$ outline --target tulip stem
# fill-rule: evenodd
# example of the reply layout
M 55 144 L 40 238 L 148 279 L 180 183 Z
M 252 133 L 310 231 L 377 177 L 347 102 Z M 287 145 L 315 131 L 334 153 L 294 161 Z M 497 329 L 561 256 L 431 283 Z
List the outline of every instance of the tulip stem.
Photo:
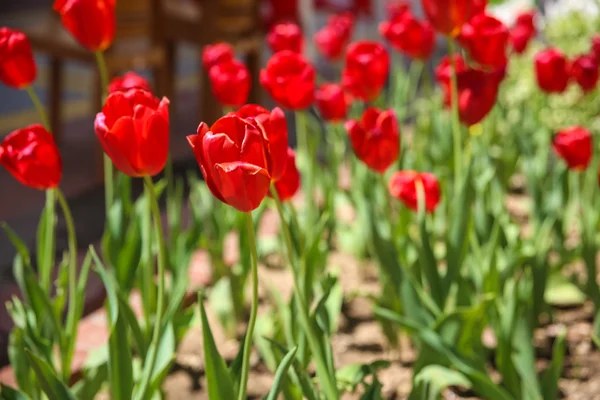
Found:
M 238 394 L 238 400 L 246 400 L 247 383 L 250 366 L 250 355 L 252 348 L 252 343 L 258 308 L 258 256 L 257 252 L 254 225 L 251 212 L 247 212 L 245 215 L 249 246 L 251 251 L 251 263 L 252 285 L 252 301 L 249 322 L 244 341 L 242 364 L 242 373 L 240 382 L 240 386 Z
M 66 323 L 67 329 L 66 345 L 67 344 L 66 354 L 63 353 L 62 364 L 62 372 L 64 381 L 69 383 L 71 364 L 74 351 L 74 345 L 76 341 L 77 327 L 76 323 L 78 310 L 77 285 L 77 243 L 74 222 L 71 212 L 65 197 L 60 189 L 56 188 L 55 191 L 58 202 L 63 212 L 67 228 L 68 236 L 69 257 L 68 272 L 68 295 L 69 297 L 67 319 Z
M 307 225 L 314 223 L 313 217 L 314 203 L 313 205 L 314 185 L 314 163 L 316 158 L 316 154 L 312 154 L 312 148 L 308 134 L 307 123 L 307 117 L 305 111 L 299 111 L 295 113 L 296 131 L 296 135 L 298 147 L 303 153 L 303 157 L 304 174 L 306 177 L 306 184 L 304 187 L 304 193 L 306 216 Z
M 140 395 L 137 399 L 146 399 L 148 394 L 149 387 L 156 361 L 159 346 L 162 334 L 162 315 L 164 306 L 165 288 L 165 275 L 166 249 L 164 236 L 162 226 L 160 210 L 153 182 L 151 176 L 145 176 L 144 181 L 152 207 L 153 219 L 156 236 L 158 240 L 158 258 L 157 262 L 158 268 L 158 281 L 157 304 L 156 313 L 154 323 L 154 329 L 152 339 L 148 353 L 147 364 L 144 365 L 144 369 L 150 372 L 142 375 L 146 378 L 141 382 L 139 391 Z
M 112 161 L 105 153 L 104 155 L 103 161 L 104 169 L 105 197 L 105 204 L 106 214 L 108 218 L 108 215 L 114 199 L 114 173 Z M 96 51 L 95 55 L 100 77 L 103 95 L 101 101 L 103 105 L 108 90 L 109 82 L 109 75 L 105 59 L 102 51 Z
M 51 133 L 51 127 L 45 110 L 39 97 L 31 85 L 30 85 L 25 88 L 40 118 L 42 125 Z
M 289 227 L 283 215 L 283 207 L 281 202 L 274 187 L 272 185 L 271 193 L 276 203 L 280 220 L 280 224 L 284 234 L 287 250 L 288 258 L 293 274 L 293 285 L 294 295 L 300 311 L 300 320 L 308 339 L 309 345 L 316 359 L 317 374 L 327 400 L 335 400 L 339 399 L 335 377 L 335 373 L 330 370 L 320 343 L 319 337 L 316 332 L 308 311 L 308 306 L 301 290 L 298 282 L 300 278 L 299 273 L 299 269 L 296 265 Z
M 455 180 L 454 184 L 456 189 L 459 187 L 459 179 L 461 175 L 462 160 L 461 133 L 459 117 L 458 100 L 457 73 L 457 66 L 454 59 L 455 47 L 453 40 L 449 39 L 448 43 L 449 51 L 449 57 L 451 65 L 451 114 L 453 138 L 455 170 Z

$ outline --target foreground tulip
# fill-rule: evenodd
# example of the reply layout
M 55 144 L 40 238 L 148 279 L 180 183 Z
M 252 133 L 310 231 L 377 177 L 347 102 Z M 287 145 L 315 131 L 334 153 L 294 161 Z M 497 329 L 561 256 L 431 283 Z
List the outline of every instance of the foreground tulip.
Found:
M 327 121 L 335 122 L 346 119 L 347 112 L 350 102 L 350 97 L 345 92 L 342 86 L 338 84 L 326 83 L 318 88 L 315 94 L 315 102 L 322 118 Z
M 597 85 L 599 77 L 599 66 L 593 55 L 581 55 L 575 59 L 571 65 L 570 72 L 571 78 L 574 79 L 584 92 L 588 92 L 594 90 Z
M 424 12 L 436 31 L 448 36 L 454 37 L 460 34 L 463 25 L 476 15 L 484 11 L 487 0 L 421 0 L 422 5 Z
M 424 60 L 429 58 L 434 50 L 435 42 L 435 33 L 430 23 L 426 21 L 419 21 L 408 11 L 399 14 L 389 21 L 382 22 L 379 26 L 379 32 L 390 44 L 397 51 L 406 53 L 410 57 L 417 59 Z
M 116 0 L 55 0 L 53 9 L 60 14 L 63 25 L 81 45 L 91 51 L 105 51 L 112 43 L 114 38 L 116 26 L 116 18 L 115 14 Z
M 345 49 L 351 38 L 354 25 L 354 17 L 350 14 L 341 14 L 332 16 L 325 27 L 318 31 L 314 36 L 314 42 L 319 52 L 327 59 L 333 61 L 338 59 L 342 56 Z
M 118 91 L 125 91 L 136 88 L 151 91 L 151 87 L 147 80 L 143 77 L 134 72 L 128 72 L 120 77 L 115 77 L 110 83 L 108 87 L 108 94 Z
M 276 102 L 285 107 L 294 110 L 301 110 L 307 108 L 312 104 L 314 97 L 314 93 L 316 73 L 314 67 L 301 55 L 287 50 L 274 54 L 267 63 L 266 68 L 261 70 L 260 75 L 260 83 Z
M 592 138 L 590 132 L 586 129 L 580 126 L 576 126 L 557 132 L 553 139 L 552 144 L 553 148 L 557 155 L 565 161 L 569 169 L 580 170 L 586 169 L 590 162 L 592 157 Z
M 271 183 L 270 161 L 269 145 L 262 127 L 254 121 L 241 118 L 235 115 L 228 115 L 219 119 L 210 127 L 204 123 L 200 123 L 196 135 L 191 135 L 187 137 L 206 182 L 213 195 L 223 202 L 243 212 L 248 212 L 257 208 L 268 193 Z
M 288 147 L 288 136 L 287 123 L 283 111 L 276 106 L 271 112 L 260 105 L 249 104 L 242 107 L 238 111 L 230 113 L 244 119 L 252 118 L 260 123 L 266 135 L 268 142 L 269 152 L 271 161 L 270 172 L 271 178 L 275 181 L 279 180 L 284 173 L 288 157 L 287 151 Z
M 53 137 L 42 125 L 34 124 L 22 129 L 17 130 L 6 136 L 0 144 L 0 162 L 18 181 L 27 186 L 36 189 L 44 190 L 57 187 L 62 177 L 62 163 L 60 154 Z
M 417 183 L 420 183 L 422 186 L 426 211 L 430 213 L 433 212 L 439 203 L 441 195 L 439 183 L 436 177 L 430 173 L 421 173 L 414 171 L 398 171 L 392 175 L 389 181 L 389 191 L 392 196 L 400 200 L 409 208 L 418 212 L 418 188 Z
M 245 64 L 237 60 L 234 59 L 218 63 L 210 68 L 209 73 L 209 78 L 213 94 L 222 105 L 230 107 L 237 107 L 243 105 L 247 101 L 251 85 L 251 79 L 250 74 Z
M 278 23 L 272 27 L 267 35 L 266 41 L 272 52 L 276 53 L 284 50 L 288 50 L 297 53 L 303 53 L 304 41 L 303 34 L 301 29 L 297 24 L 290 22 L 286 22 L 284 23 Z
M 515 24 L 510 31 L 510 41 L 514 51 L 518 54 L 522 54 L 525 50 L 530 41 L 536 34 L 536 29 L 534 20 L 535 18 L 535 14 L 534 11 L 523 13 L 517 17 Z
M 458 39 L 461 44 L 467 51 L 471 59 L 480 64 L 487 67 L 499 67 L 504 66 L 507 62 L 506 50 L 509 38 L 509 32 L 507 27 L 499 20 L 485 13 L 481 13 L 472 18 L 468 23 L 463 26 L 462 31 Z
M 357 157 L 362 161 L 371 169 L 379 173 L 385 172 L 390 165 L 396 161 L 399 155 L 400 139 L 397 118 L 392 110 L 382 111 L 376 108 L 370 107 L 365 110 L 360 120 L 356 121 L 352 120 L 346 122 L 345 126 L 348 133 L 353 150 Z
M 499 86 L 505 75 L 505 68 L 503 67 L 490 71 L 486 71 L 468 67 L 463 59 L 459 55 L 455 55 L 455 64 L 457 68 L 457 80 L 458 102 L 459 117 L 461 122 L 468 126 L 474 125 L 482 120 L 491 110 L 496 102 Z M 452 104 L 451 75 L 451 64 L 449 58 L 445 57 L 436 69 L 436 78 L 440 84 L 444 92 L 445 98 L 445 105 L 449 108 Z
M 386 49 L 380 43 L 369 41 L 359 41 L 349 46 L 347 50 L 344 68 L 342 72 L 342 85 L 351 95 L 364 101 L 371 101 L 378 97 L 387 79 L 390 65 L 390 57 Z
M 292 198 L 299 190 L 301 182 L 301 177 L 296 165 L 295 159 L 296 159 L 295 153 L 291 148 L 287 148 L 287 159 L 285 171 L 281 178 L 274 183 L 274 186 L 280 201 L 286 201 Z
M 134 177 L 153 176 L 161 172 L 167 161 L 169 142 L 169 118 L 168 107 L 169 101 L 166 97 L 159 101 L 149 92 L 141 89 L 131 89 L 125 92 L 118 91 L 109 95 L 101 112 L 97 114 L 95 121 L 95 132 L 105 152 L 119 170 L 125 174 Z
M 537 82 L 541 90 L 548 93 L 561 93 L 566 90 L 569 80 L 569 71 L 568 62 L 563 53 L 556 49 L 550 48 L 535 55 L 535 66 Z
M 31 85 L 36 78 L 37 70 L 32 51 L 31 46 L 27 37 L 24 33 L 4 27 L 0 28 L 0 81 L 10 87 L 20 89 L 25 87 Z
M 222 42 L 218 42 L 211 45 L 205 46 L 202 53 L 202 61 L 203 67 L 205 71 L 209 71 L 211 67 L 219 63 L 234 60 L 235 54 L 233 47 L 227 43 Z

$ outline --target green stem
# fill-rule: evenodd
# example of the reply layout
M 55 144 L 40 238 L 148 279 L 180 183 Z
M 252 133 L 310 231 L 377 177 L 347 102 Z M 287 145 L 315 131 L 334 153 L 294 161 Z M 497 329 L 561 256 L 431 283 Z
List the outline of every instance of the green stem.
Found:
M 452 128 L 453 136 L 455 171 L 455 188 L 458 189 L 459 185 L 459 179 L 461 175 L 462 160 L 461 134 L 460 122 L 459 119 L 458 98 L 457 75 L 457 67 L 454 59 L 455 47 L 453 40 L 449 39 L 448 43 L 449 51 L 449 57 L 451 64 L 451 109 Z
M 64 381 L 69 383 L 70 374 L 70 370 L 76 339 L 77 331 L 77 327 L 75 323 L 76 315 L 78 309 L 77 286 L 77 243 L 74 222 L 69 206 L 61 190 L 57 188 L 55 191 L 58 202 L 63 212 L 67 228 L 68 236 L 69 257 L 68 272 L 68 292 L 69 300 L 68 304 L 67 323 L 68 331 L 66 354 L 63 354 L 62 363 L 62 372 Z
M 306 185 L 304 185 L 304 190 L 306 217 L 307 225 L 314 223 L 314 216 L 315 206 L 313 201 L 314 189 L 314 167 L 316 159 L 316 154 L 313 154 L 307 127 L 306 112 L 302 111 L 295 112 L 296 126 L 296 134 L 298 145 L 298 149 L 302 154 L 304 173 Z
M 147 360 L 149 364 L 148 369 L 149 373 L 145 374 L 145 379 L 140 385 L 141 399 L 146 399 L 147 397 L 151 376 L 155 366 L 157 355 L 162 333 L 162 316 L 164 307 L 165 287 L 165 275 L 166 249 L 164 236 L 162 226 L 160 210 L 151 176 L 144 176 L 144 183 L 150 196 L 149 200 L 151 203 L 154 222 L 154 228 L 158 242 L 158 284 L 157 305 L 155 318 L 153 335 Z
M 299 285 L 299 279 L 298 268 L 295 264 L 295 259 L 292 255 L 294 254 L 289 228 L 284 217 L 282 204 L 275 190 L 272 186 L 271 192 L 276 202 L 281 226 L 285 236 L 290 238 L 285 240 L 288 254 L 288 260 L 292 269 L 293 275 L 293 285 L 294 293 L 300 312 L 300 319 L 306 334 L 311 349 L 316 359 L 317 374 L 325 395 L 328 400 L 335 400 L 339 399 L 336 382 L 335 375 L 331 373 L 324 353 L 319 342 L 319 338 L 311 321 L 306 302 Z
M 51 127 L 45 110 L 38 96 L 31 85 L 25 88 L 25 89 L 29 96 L 40 118 L 42 125 L 51 133 Z
M 105 192 L 105 201 L 106 215 L 108 216 L 109 212 L 114 200 L 114 170 L 112 162 L 108 156 L 104 153 L 104 170 Z M 104 93 L 107 93 L 109 82 L 109 78 L 108 71 L 103 53 L 98 50 L 95 54 L 97 64 L 100 76 L 102 88 Z
M 144 258 L 147 262 L 146 268 L 142 268 L 141 274 L 142 296 L 144 306 L 146 327 L 146 331 L 150 335 L 151 323 L 150 318 L 155 309 L 155 287 L 153 279 L 154 261 L 152 250 L 153 236 L 151 227 L 145 234 L 147 235 L 145 245 L 143 250 Z M 145 184 L 145 189 L 147 204 L 144 216 L 147 226 L 152 227 L 152 218 L 153 212 L 152 195 L 149 187 Z
M 240 383 L 240 388 L 238 394 L 238 400 L 245 400 L 246 398 L 247 383 L 250 367 L 249 363 L 254 331 L 258 308 L 258 257 L 256 245 L 256 241 L 253 221 L 251 212 L 245 213 L 245 215 L 249 246 L 251 250 L 252 295 L 252 302 L 249 322 L 245 337 L 242 362 L 242 373 Z
M 408 75 L 408 81 L 406 84 L 406 89 L 404 95 L 404 112 L 400 119 L 408 118 L 410 114 L 410 102 L 414 100 L 418 89 L 418 85 L 423 69 L 423 62 L 419 60 L 413 60 L 410 65 Z

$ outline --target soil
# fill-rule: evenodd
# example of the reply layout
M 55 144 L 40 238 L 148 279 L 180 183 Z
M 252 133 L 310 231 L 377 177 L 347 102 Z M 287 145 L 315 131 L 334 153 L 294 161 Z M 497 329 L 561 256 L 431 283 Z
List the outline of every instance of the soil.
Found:
M 330 266 L 344 271 L 339 275 L 345 296 L 338 333 L 331 339 L 337 368 L 353 363 L 366 363 L 377 360 L 387 360 L 391 365 L 378 373 L 378 379 L 383 383 L 383 394 L 385 399 L 406 399 L 411 390 L 412 366 L 416 355 L 407 341 L 401 342 L 400 350 L 390 349 L 378 323 L 374 320 L 371 303 L 364 295 L 379 293 L 376 265 L 361 263 L 352 257 L 338 252 L 330 255 Z M 591 340 L 593 314 L 591 304 L 580 307 L 555 310 L 553 321 L 535 332 L 535 341 L 538 352 L 538 363 L 541 368 L 545 366 L 551 356 L 552 342 L 564 325 L 567 329 L 566 338 L 568 345 L 563 374 L 559 384 L 562 398 L 574 400 L 600 400 L 600 354 Z M 187 335 L 180 346 L 172 372 L 163 384 L 168 400 L 208 399 L 204 374 L 201 328 L 195 326 Z M 290 296 L 292 285 L 291 277 L 287 270 L 261 266 L 259 273 L 262 312 L 266 306 L 265 288 L 276 283 L 283 296 Z M 259 399 L 267 393 L 272 383 L 272 375 L 262 363 L 256 351 L 251 359 L 252 367 L 248 387 L 249 399 Z M 240 344 L 235 340 L 227 340 L 215 317 L 207 310 L 217 345 L 222 355 L 229 361 L 234 358 Z M 457 389 L 445 391 L 445 399 L 477 399 Z M 360 392 L 343 395 L 344 400 L 360 399 Z

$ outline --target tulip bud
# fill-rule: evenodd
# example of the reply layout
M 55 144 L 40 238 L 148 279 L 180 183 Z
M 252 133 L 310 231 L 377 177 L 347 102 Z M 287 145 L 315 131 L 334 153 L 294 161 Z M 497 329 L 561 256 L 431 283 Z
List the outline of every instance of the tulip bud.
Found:
M 569 80 L 569 73 L 568 62 L 563 53 L 556 49 L 549 48 L 535 55 L 535 68 L 538 85 L 542 91 L 549 93 L 561 93 L 566 90 Z
M 592 138 L 590 132 L 586 129 L 579 126 L 575 126 L 557 132 L 553 139 L 552 144 L 554 150 L 557 155 L 565 161 L 569 169 L 578 170 L 585 170 L 591 161 L 592 153 Z
M 598 64 L 593 55 L 581 55 L 575 59 L 571 65 L 570 74 L 571 76 L 584 92 L 588 92 L 594 90 L 597 85 L 599 77 Z
M 314 35 L 314 42 L 319 52 L 327 59 L 333 61 L 339 59 L 342 55 L 351 38 L 354 25 L 354 17 L 350 14 L 346 14 L 333 15 L 325 26 Z
M 535 13 L 531 11 L 531 12 L 522 13 L 517 18 L 515 24 L 510 31 L 510 40 L 514 51 L 518 54 L 522 54 L 525 50 L 530 41 L 536 34 L 536 29 L 534 21 Z
M 219 63 L 233 60 L 235 56 L 234 49 L 227 43 L 222 42 L 218 42 L 211 45 L 205 46 L 202 53 L 202 61 L 203 67 L 205 71 L 209 71 L 211 67 Z

